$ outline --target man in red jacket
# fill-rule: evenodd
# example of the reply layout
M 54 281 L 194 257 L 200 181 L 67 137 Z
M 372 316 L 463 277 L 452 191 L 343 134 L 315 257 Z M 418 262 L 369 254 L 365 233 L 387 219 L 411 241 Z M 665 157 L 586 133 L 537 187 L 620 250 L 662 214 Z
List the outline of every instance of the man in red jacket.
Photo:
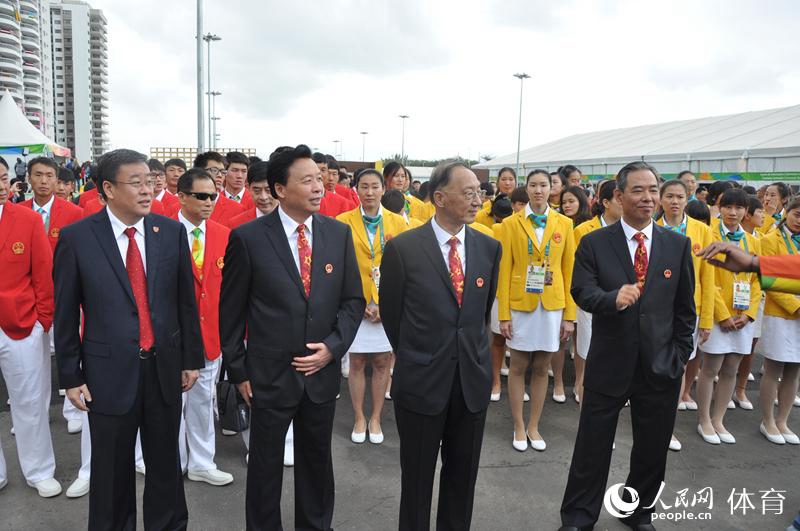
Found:
M 166 171 L 165 166 L 157 159 L 153 158 L 148 161 L 148 166 L 150 170 L 150 175 L 154 183 L 154 199 L 160 201 L 164 206 L 165 210 L 169 210 L 172 208 L 180 208 L 180 203 L 177 197 L 168 191 L 166 187 Z M 173 166 L 179 170 L 180 166 Z
M 215 462 L 214 390 L 220 369 L 219 302 L 225 251 L 228 243 L 229 229 L 209 219 L 214 209 L 214 199 L 218 192 L 210 174 L 203 169 L 193 168 L 180 177 L 178 183 L 178 192 L 181 208 L 176 217 L 186 228 L 193 260 L 194 283 L 206 360 L 196 384 L 188 391 L 183 394 L 183 414 L 181 418 L 179 441 L 182 468 L 188 471 L 187 476 L 191 481 L 202 481 L 218 487 L 233 482 L 233 475 L 217 469 Z
M 248 181 L 249 195 L 254 198 L 255 204 L 229 221 L 228 227 L 232 229 L 250 221 L 257 219 L 264 215 L 269 214 L 277 206 L 277 202 L 271 194 L 267 178 L 267 174 L 268 162 L 260 161 L 252 165 L 248 171 Z
M 317 152 L 311 155 L 322 176 L 323 184 L 325 188 L 324 195 L 321 201 L 319 213 L 331 217 L 335 217 L 342 213 L 356 208 L 356 204 L 352 202 L 348 198 L 337 192 L 336 183 L 329 187 L 330 181 L 328 171 L 328 160 L 325 154 Z M 337 182 L 338 180 L 338 170 L 337 172 Z
M 253 200 L 250 193 L 245 185 L 248 181 L 250 160 L 247 156 L 240 152 L 233 151 L 227 153 L 225 157 L 227 162 L 223 193 L 227 198 L 240 204 L 243 210 L 249 210 L 253 205 Z
M 45 234 L 41 216 L 29 208 L 12 204 L 7 200 L 10 190 L 10 183 L 7 164 L 0 157 L 0 285 L 0 369 L 7 385 L 20 465 L 28 485 L 36 489 L 41 497 L 57 496 L 61 491 L 61 485 L 54 479 L 55 465 L 48 415 L 51 385 L 50 360 L 43 346 L 43 334 L 51 329 L 54 308 L 52 274 L 53 260 L 52 250 Z M 7 484 L 7 471 L 4 457 L 0 448 L 0 490 Z

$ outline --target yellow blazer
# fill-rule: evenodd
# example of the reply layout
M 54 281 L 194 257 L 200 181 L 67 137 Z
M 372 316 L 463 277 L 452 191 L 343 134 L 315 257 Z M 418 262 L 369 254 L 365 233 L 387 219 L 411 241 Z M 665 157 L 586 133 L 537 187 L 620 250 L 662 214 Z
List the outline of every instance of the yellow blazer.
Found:
M 475 218 L 475 222 L 483 225 L 491 229 L 495 221 L 491 214 L 491 202 L 489 202 L 488 206 L 484 205 L 484 206 L 478 213 Z
M 337 220 L 350 226 L 365 299 L 367 303 L 372 302 L 378 303 L 378 289 L 372 279 L 372 267 L 379 267 L 382 259 L 382 252 L 380 242 L 380 230 L 375 236 L 373 243 L 375 254 L 373 258 L 362 216 L 360 207 L 338 215 Z M 409 228 L 402 216 L 393 213 L 384 208 L 381 208 L 384 230 L 384 242 L 386 242 Z
M 476 221 L 469 225 L 472 228 L 490 237 L 495 238 L 494 231 L 490 228 Z
M 598 215 L 582 223 L 575 227 L 573 231 L 575 243 L 576 250 L 580 242 L 583 237 L 597 229 L 602 228 L 602 224 Z
M 760 282 L 757 273 L 740 273 L 734 274 L 722 268 L 713 267 L 716 289 L 714 301 L 714 314 L 713 318 L 715 322 L 720 322 L 743 313 L 747 315 L 752 319 L 756 319 L 761 297 Z M 734 278 L 747 281 L 750 285 L 750 305 L 747 311 L 733 310 L 733 286 Z M 750 234 L 745 233 L 748 251 L 752 254 L 761 255 L 760 241 Z M 722 241 L 719 228 L 721 223 L 717 223 L 717 227 L 711 230 L 712 241 Z
M 755 230 L 761 235 L 765 235 L 772 232 L 776 229 L 777 223 L 773 217 L 764 213 L 764 221 L 761 227 Z M 783 213 L 783 209 L 781 212 Z
M 575 252 L 575 247 L 572 220 L 549 208 L 541 245 L 537 240 L 532 224 L 525 216 L 526 210 L 522 210 L 504 219 L 500 233 L 503 253 L 500 268 L 497 293 L 500 321 L 511 320 L 511 310 L 532 312 L 536 309 L 540 301 L 545 309 L 552 310 L 564 309 L 563 320 L 576 320 L 576 307 L 570 291 Z M 544 262 L 544 254 L 548 241 L 550 242 L 549 261 L 553 277 L 552 285 L 545 286 L 542 294 L 526 293 L 525 286 L 528 266 L 533 258 L 533 264 L 540 265 Z M 528 255 L 528 239 L 532 242 L 533 256 Z
M 410 209 L 409 216 L 417 219 L 424 223 L 428 221 L 432 217 L 435 212 L 435 208 L 432 203 L 426 203 L 412 195 L 404 195 Z
M 714 275 L 715 267 L 697 256 L 696 253 L 711 244 L 712 234 L 710 227 L 686 215 L 687 224 L 685 237 L 690 238 L 695 278 L 695 299 L 696 311 L 700 318 L 699 328 L 706 329 L 712 329 L 714 320 L 714 302 L 716 290 Z M 660 226 L 664 226 L 664 220 L 662 216 L 657 222 Z
M 798 318 L 796 313 L 800 306 L 800 299 L 796 295 L 774 291 L 767 291 L 764 312 L 765 315 L 794 320 Z M 761 251 L 764 256 L 775 256 L 793 254 L 797 254 L 796 250 L 793 246 L 791 254 L 787 248 L 786 243 L 779 230 L 773 230 L 761 238 Z M 793 245 L 790 239 L 790 245 Z

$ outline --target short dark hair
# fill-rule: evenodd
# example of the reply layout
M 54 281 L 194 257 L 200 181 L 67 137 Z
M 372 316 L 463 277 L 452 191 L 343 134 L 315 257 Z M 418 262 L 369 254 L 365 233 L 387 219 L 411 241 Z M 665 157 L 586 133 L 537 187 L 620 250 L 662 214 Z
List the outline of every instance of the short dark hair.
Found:
M 659 197 L 662 197 L 668 188 L 676 186 L 682 187 L 683 191 L 688 195 L 688 189 L 685 183 L 676 178 L 672 180 L 666 181 L 661 185 Z
M 512 203 L 529 203 L 529 197 L 525 186 L 517 186 L 511 193 L 509 197 Z
M 187 166 L 185 161 L 180 158 L 174 158 L 167 160 L 164 164 L 164 171 L 171 166 L 176 166 L 181 168 L 187 171 Z
M 430 190 L 430 185 L 428 181 L 424 181 L 426 182 L 421 183 L 419 189 L 417 193 L 417 197 L 423 201 L 427 198 L 429 198 Z
M 731 206 L 739 206 L 747 209 L 747 194 L 742 190 L 738 188 L 730 188 L 723 193 L 720 199 L 720 207 Z
M 498 173 L 498 179 L 502 174 L 507 172 L 511 173 L 515 180 L 516 180 L 517 176 L 516 171 L 512 168 L 507 166 L 502 168 L 501 168 Z
M 772 186 L 776 187 L 781 198 L 782 199 L 788 199 L 791 194 L 790 188 L 783 182 L 774 182 L 769 184 L 767 188 L 772 187 Z M 30 168 L 33 161 L 28 163 Z
M 550 174 L 547 170 L 541 169 L 535 169 L 530 172 L 527 175 L 525 184 L 527 185 L 530 180 L 534 175 L 541 174 L 546 176 L 549 184 L 552 186 L 552 183 L 550 178 Z
M 57 175 L 57 180 L 64 182 L 75 182 L 76 178 L 74 173 L 71 169 L 67 168 L 60 168 Z
M 486 196 L 491 198 L 494 194 L 494 189 L 491 184 L 492 183 L 486 182 L 481 182 L 480 185 L 480 189 L 484 190 L 486 192 Z
M 493 217 L 501 220 L 511 215 L 513 211 L 511 200 L 506 195 L 501 193 L 495 199 L 492 203 L 490 212 Z
M 692 201 L 688 203 L 685 211 L 688 216 L 694 219 L 705 223 L 706 225 L 710 225 L 711 217 L 709 208 L 707 204 L 701 201 Z
M 320 164 L 325 164 L 327 165 L 329 161 L 325 154 L 324 154 L 320 152 L 314 152 L 311 157 L 315 163 Z
M 763 203 L 759 200 L 757 196 L 753 195 L 747 195 L 747 214 L 753 215 L 757 209 L 763 209 Z
M 728 189 L 733 188 L 733 184 L 728 181 L 715 181 L 710 184 L 708 188 L 707 204 L 716 204 L 718 198 Z
M 378 171 L 374 169 L 369 168 L 359 172 L 357 176 L 354 181 L 354 187 L 357 188 L 359 183 L 364 176 L 369 175 L 373 175 L 378 177 L 381 183 L 382 187 L 386 188 L 385 187 L 385 182 L 382 174 Z
M 57 176 L 58 174 L 59 166 L 54 159 L 48 157 L 41 156 L 31 159 L 27 164 L 28 175 L 31 176 L 33 166 L 38 164 L 43 165 L 54 170 Z
M 0 164 L 2 164 L 7 170 L 9 169 L 9 165 L 8 164 L 3 157 L 0 157 Z
M 436 166 L 431 175 L 429 182 L 429 194 L 432 199 L 434 194 L 434 193 L 448 185 L 452 177 L 453 170 L 458 167 L 468 168 L 464 162 L 453 160 L 445 161 Z
M 552 177 L 558 177 L 563 187 L 569 186 L 568 185 L 568 179 L 563 175 L 557 171 L 553 171 L 555 172 L 550 172 L 551 180 L 551 186 L 552 184 Z
M 328 155 L 326 157 L 329 171 L 331 169 L 339 170 L 339 166 L 337 161 Z
M 205 169 L 209 161 L 213 161 L 221 163 L 225 167 L 227 167 L 227 160 L 220 153 L 213 151 L 206 151 L 208 152 L 201 153 L 196 156 L 193 162 L 193 167 Z
M 594 216 L 599 216 L 605 214 L 605 206 L 602 202 L 606 200 L 610 201 L 613 200 L 614 195 L 614 191 L 616 188 L 616 182 L 610 179 L 606 179 L 597 184 L 595 197 L 597 198 L 591 209 L 591 214 Z
M 158 159 L 152 158 L 148 161 L 148 165 L 151 172 L 156 172 L 165 173 L 165 166 Z
M 745 185 L 741 188 L 749 195 L 755 195 L 757 192 L 754 186 L 749 185 Z
M 265 161 L 260 160 L 252 164 L 248 169 L 247 177 L 247 181 L 248 185 L 259 182 L 268 181 L 268 175 L 267 175 L 269 163 Z
M 277 184 L 286 185 L 288 178 L 290 166 L 298 159 L 307 158 L 312 158 L 312 154 L 310 149 L 307 145 L 301 144 L 289 150 L 276 151 L 270 156 L 267 174 L 271 192 L 274 197 L 278 197 L 275 186 Z
M 115 149 L 104 154 L 98 159 L 96 167 L 91 174 L 96 176 L 96 182 L 98 191 L 104 200 L 107 199 L 103 184 L 106 181 L 116 183 L 117 174 L 121 166 L 129 164 L 147 163 L 147 157 L 143 154 L 133 150 L 127 149 Z
M 225 158 L 227 162 L 226 169 L 230 164 L 235 163 L 243 164 L 249 168 L 250 164 L 250 159 L 243 153 L 236 151 L 231 151 L 226 154 Z
M 570 174 L 576 171 L 582 176 L 583 175 L 579 168 L 571 164 L 567 164 L 558 168 L 557 172 L 563 177 L 561 181 L 567 180 Z
M 396 173 L 401 169 L 404 169 L 404 166 L 400 162 L 394 161 L 390 161 L 392 162 L 387 163 L 383 171 L 383 176 L 386 181 L 391 181 Z
M 381 202 L 382 206 L 388 210 L 396 214 L 401 214 L 405 206 L 405 198 L 402 193 L 394 189 L 389 189 L 382 195 Z
M 676 180 L 680 180 L 684 175 L 690 175 L 695 176 L 694 172 L 693 172 L 689 170 L 684 170 L 677 174 Z
M 622 167 L 617 174 L 615 179 L 616 181 L 617 189 L 624 192 L 627 186 L 628 175 L 633 172 L 644 170 L 652 172 L 656 178 L 657 183 L 660 183 L 661 177 L 658 171 L 651 165 L 643 161 L 635 161 L 627 164 Z
M 180 192 L 187 193 L 192 191 L 194 182 L 198 180 L 207 179 L 214 183 L 214 180 L 210 174 L 205 169 L 199 168 L 192 168 L 180 176 L 178 180 L 177 189 Z
M 253 156 L 249 156 L 248 158 L 250 162 L 250 165 L 252 165 L 258 162 L 260 162 L 263 160 L 259 157 L 254 155 Z

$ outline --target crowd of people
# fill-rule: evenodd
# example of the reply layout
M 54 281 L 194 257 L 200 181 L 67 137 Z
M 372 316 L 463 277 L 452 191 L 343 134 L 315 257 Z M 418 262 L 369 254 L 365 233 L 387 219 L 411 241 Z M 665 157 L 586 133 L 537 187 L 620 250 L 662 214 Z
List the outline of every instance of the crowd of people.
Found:
M 346 378 L 354 417 L 352 443 L 383 444 L 382 410 L 392 400 L 400 439 L 401 486 L 400 529 L 428 529 L 436 459 L 442 459 L 437 528 L 469 528 L 487 405 L 501 400 L 504 376 L 513 425 L 507 427 L 511 451 L 547 450 L 541 423 L 552 379 L 552 402 L 566 404 L 565 365 L 574 361 L 575 381 L 570 397 L 583 409 L 561 515 L 566 529 L 590 529 L 599 515 L 619 411 L 630 404 L 634 421 L 634 454 L 629 482 L 646 499 L 654 497 L 665 470 L 667 450 L 682 450 L 673 428 L 676 411 L 697 411 L 697 436 L 712 445 L 736 443 L 723 421 L 729 409 L 754 410 L 746 392 L 756 352 L 763 355 L 758 430 L 773 445 L 799 445 L 800 438 L 788 427 L 800 376 L 800 297 L 762 289 L 758 272 L 722 270 L 698 255 L 714 242 L 730 242 L 752 256 L 800 255 L 800 200 L 780 181 L 757 189 L 727 180 L 699 186 L 692 171 L 665 181 L 645 162 L 627 164 L 615 178 L 590 183 L 576 166 L 530 171 L 521 182 L 513 168 L 503 168 L 491 182 L 480 183 L 468 166 L 456 161 L 437 166 L 428 182 L 419 183 L 401 162 L 350 172 L 334 158 L 302 146 L 277 148 L 266 161 L 239 153 L 202 152 L 188 166 L 183 159 L 155 160 L 130 150 L 110 151 L 92 165 L 71 168 L 43 156 L 16 165 L 13 185 L 6 162 L 0 161 L 0 368 L 6 381 L 19 460 L 27 484 L 45 498 L 60 494 L 49 427 L 50 355 L 56 356 L 68 432 L 81 434 L 81 467 L 66 496 L 90 496 L 90 529 L 135 529 L 135 473 L 145 475 L 144 523 L 146 529 L 181 529 L 188 521 L 182 478 L 222 487 L 235 478 L 215 465 L 219 380 L 234 384 L 249 416 L 242 432 L 248 464 L 246 514 L 249 529 L 281 529 L 280 501 L 283 467 L 295 467 L 295 524 L 298 529 L 330 529 L 334 501 L 331 437 L 341 375 Z M 625 523 L 636 529 L 651 529 L 648 510 L 639 510 Z M 0 452 L 0 490 L 7 485 L 6 464 Z

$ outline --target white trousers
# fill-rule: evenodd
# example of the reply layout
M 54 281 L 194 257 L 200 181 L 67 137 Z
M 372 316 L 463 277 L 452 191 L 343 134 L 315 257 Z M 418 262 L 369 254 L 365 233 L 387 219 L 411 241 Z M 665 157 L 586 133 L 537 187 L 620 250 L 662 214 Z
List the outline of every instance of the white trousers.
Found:
M 288 449 L 293 451 L 293 421 L 291 421 L 289 426 L 287 432 L 285 439 L 285 453 Z M 242 434 L 243 439 L 248 452 L 249 452 L 250 436 L 250 429 L 248 429 L 243 431 Z
M 0 368 L 8 390 L 12 424 L 15 430 L 18 457 L 24 477 L 31 484 L 54 477 L 55 461 L 49 425 L 49 404 L 51 388 L 51 369 L 49 351 L 43 344 L 43 327 L 37 322 L 29 336 L 20 340 L 12 340 L 0 329 Z M 7 470 L 4 455 L 0 446 L 0 482 L 7 480 Z
M 183 407 L 179 432 L 179 448 L 182 469 L 194 472 L 216 469 L 214 461 L 215 453 L 215 421 L 214 407 L 216 391 L 216 385 L 221 363 L 221 357 L 214 360 L 206 360 L 204 368 L 200 369 L 198 379 L 190 390 L 184 393 L 182 397 Z

